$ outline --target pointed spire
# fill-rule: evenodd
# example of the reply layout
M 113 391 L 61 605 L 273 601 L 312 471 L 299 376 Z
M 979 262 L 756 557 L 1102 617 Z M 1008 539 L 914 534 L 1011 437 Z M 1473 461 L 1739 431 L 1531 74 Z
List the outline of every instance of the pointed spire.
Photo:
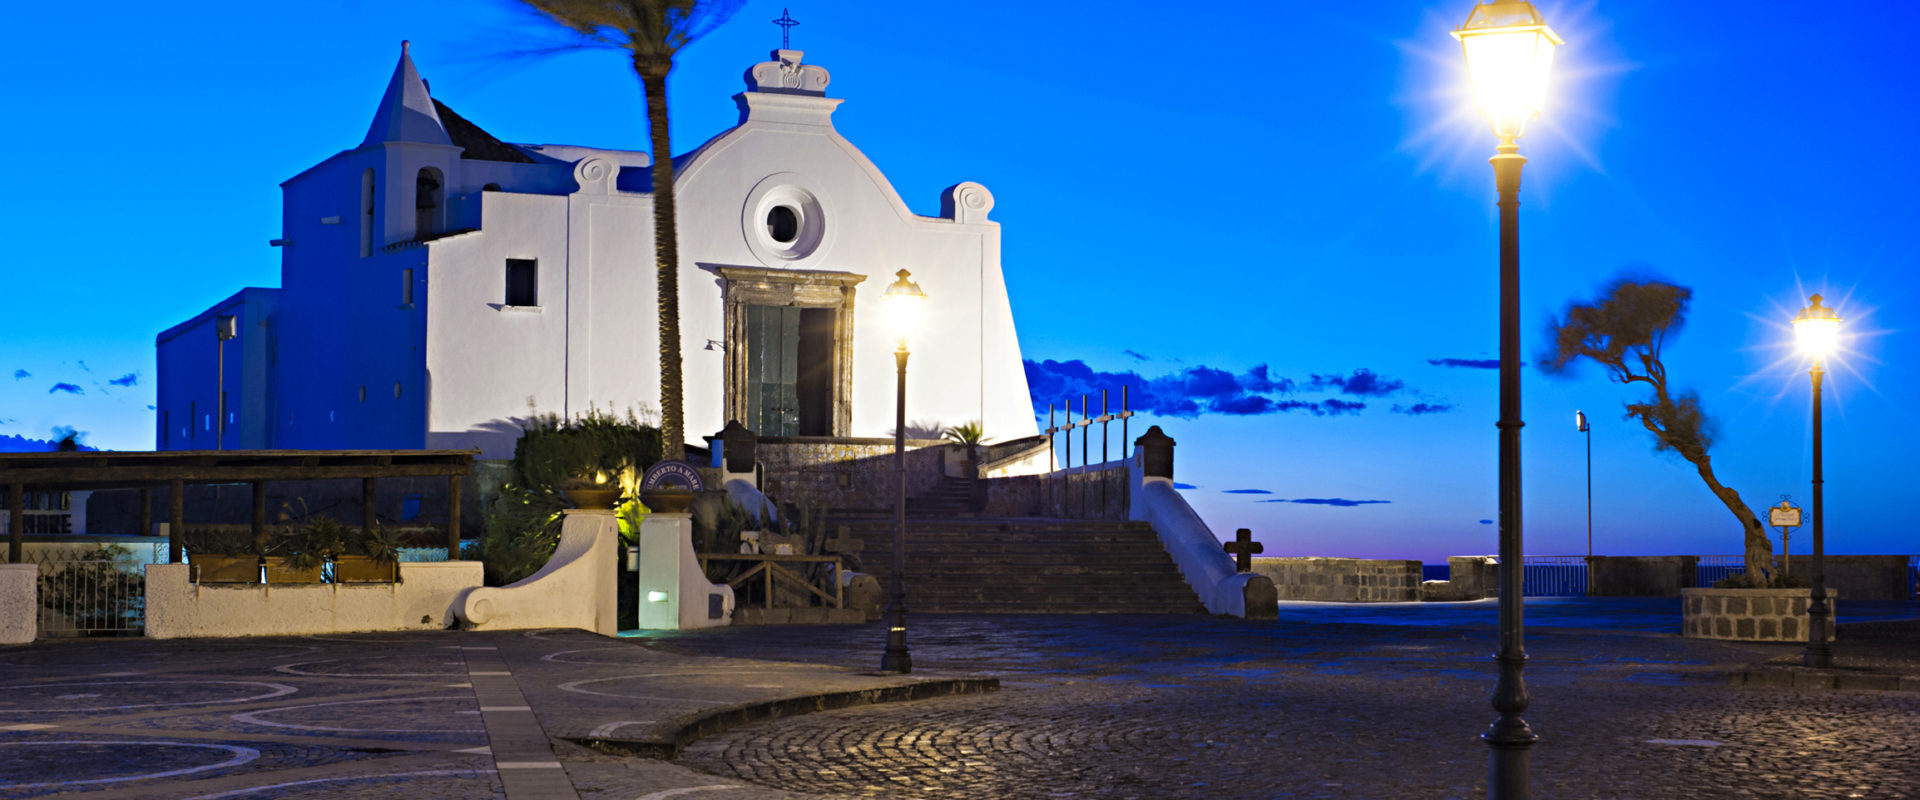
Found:
M 435 109 L 434 104 L 409 55 L 409 41 L 403 41 L 401 56 L 362 146 L 391 141 L 405 141 L 448 145 L 452 143 Z

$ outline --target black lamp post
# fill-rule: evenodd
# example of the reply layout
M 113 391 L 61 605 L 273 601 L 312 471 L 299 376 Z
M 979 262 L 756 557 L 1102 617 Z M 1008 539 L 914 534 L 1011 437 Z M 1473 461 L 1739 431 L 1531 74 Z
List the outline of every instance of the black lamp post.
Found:
M 1822 396 L 1824 372 L 1823 361 L 1836 344 L 1840 319 L 1833 310 L 1822 305 L 1822 295 L 1815 294 L 1810 297 L 1810 304 L 1794 320 L 1794 329 L 1802 352 L 1812 357 L 1810 373 L 1812 388 L 1812 499 L 1813 571 L 1808 630 L 1808 642 L 1804 659 L 1804 666 L 1822 668 L 1831 667 L 1832 653 L 1828 637 L 1831 630 L 1831 607 L 1827 594 L 1824 574 Z
M 1592 517 L 1591 449 L 1591 431 L 1589 422 L 1582 411 L 1576 410 L 1576 421 L 1577 431 L 1585 434 L 1586 443 L 1587 547 L 1588 570 L 1591 570 L 1591 560 L 1593 556 Z M 1589 574 L 1588 588 L 1590 593 L 1591 583 Z
M 1522 596 L 1521 386 L 1517 196 L 1524 157 L 1518 154 L 1517 139 L 1522 135 L 1525 123 L 1542 108 L 1554 48 L 1562 42 L 1542 20 L 1536 9 L 1526 0 L 1497 0 L 1476 5 L 1466 22 L 1452 34 L 1462 43 L 1477 105 L 1489 118 L 1500 143 L 1491 162 L 1495 169 L 1500 211 L 1500 332 L 1499 507 L 1499 620 L 1500 626 L 1499 677 L 1490 703 L 1500 716 L 1481 737 L 1490 748 L 1488 796 L 1500 800 L 1520 800 L 1528 796 L 1528 753 L 1538 738 L 1521 716 L 1531 702 L 1521 674 L 1525 663 Z
M 895 523 L 892 552 L 891 595 L 886 614 L 888 636 L 881 667 L 883 671 L 906 673 L 911 672 L 911 657 L 906 644 L 906 608 L 904 582 L 904 558 L 906 479 L 904 454 L 906 373 L 909 354 L 907 340 L 916 324 L 926 294 L 911 280 L 909 272 L 903 268 L 897 274 L 897 280 L 889 286 L 882 300 L 882 309 L 889 327 L 896 337 L 897 391 L 894 468 L 896 478 Z

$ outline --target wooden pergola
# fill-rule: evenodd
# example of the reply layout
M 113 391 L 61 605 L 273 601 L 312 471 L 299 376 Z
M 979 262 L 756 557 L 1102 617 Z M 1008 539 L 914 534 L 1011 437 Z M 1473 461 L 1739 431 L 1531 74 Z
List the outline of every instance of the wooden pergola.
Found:
M 8 487 L 10 520 L 8 562 L 20 563 L 23 557 L 24 497 L 26 490 L 142 489 L 140 524 L 142 532 L 152 530 L 152 490 L 164 486 L 170 491 L 169 560 L 176 563 L 181 559 L 184 489 L 187 484 L 250 484 L 252 488 L 251 527 L 256 537 L 266 530 L 266 483 L 273 481 L 361 479 L 363 525 L 370 526 L 375 518 L 376 480 L 382 478 L 445 476 L 448 480 L 449 504 L 447 527 L 448 559 L 459 558 L 461 479 L 470 472 L 479 450 L 382 450 L 336 451 L 264 450 L 248 451 L 70 452 L 0 454 L 0 486 Z

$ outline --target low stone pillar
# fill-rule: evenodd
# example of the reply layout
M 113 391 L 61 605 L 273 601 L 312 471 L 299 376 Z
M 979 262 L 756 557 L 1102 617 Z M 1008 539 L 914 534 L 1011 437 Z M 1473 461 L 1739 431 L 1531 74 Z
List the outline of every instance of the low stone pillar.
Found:
M 722 445 L 722 466 L 727 474 L 752 474 L 757 460 L 757 452 L 758 435 L 747 428 L 737 420 L 729 420 L 727 424 L 715 437 Z
M 1807 642 L 1810 636 L 1808 607 L 1811 599 L 1811 588 L 1750 589 L 1687 588 L 1681 590 L 1683 615 L 1682 632 L 1684 637 L 1750 641 Z M 1837 609 L 1837 593 L 1828 590 L 1829 606 Z M 1827 638 L 1833 640 L 1835 626 L 1829 624 Z
M 0 563 L 0 644 L 22 644 L 31 642 L 37 637 L 38 599 L 38 565 L 33 563 Z
M 1176 442 L 1164 433 L 1156 424 L 1134 442 L 1140 453 L 1144 477 L 1173 479 L 1173 469 L 1173 450 Z

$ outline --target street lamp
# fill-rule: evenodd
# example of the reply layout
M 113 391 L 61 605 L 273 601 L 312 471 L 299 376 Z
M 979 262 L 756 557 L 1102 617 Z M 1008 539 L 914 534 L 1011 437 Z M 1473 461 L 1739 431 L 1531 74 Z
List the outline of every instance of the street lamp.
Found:
M 1589 573 L 1587 588 L 1590 594 L 1591 586 L 1591 560 L 1593 556 L 1592 515 L 1591 450 L 1591 431 L 1588 419 L 1581 410 L 1576 410 L 1576 425 L 1577 431 L 1586 434 L 1587 514 L 1587 561 Z
M 909 353 L 907 341 L 917 324 L 926 296 L 917 284 L 911 281 L 909 271 L 902 268 L 883 296 L 881 306 L 887 326 L 896 338 L 897 388 L 894 469 L 896 479 L 895 524 L 892 553 L 891 596 L 887 611 L 888 638 L 881 666 L 882 671 L 905 673 L 911 672 L 911 658 L 906 644 L 904 570 L 906 479 L 904 455 L 906 372 Z
M 1538 738 L 1521 716 L 1530 703 L 1521 673 L 1527 657 L 1523 645 L 1522 583 L 1521 422 L 1517 196 L 1524 159 L 1516 146 L 1526 124 L 1543 107 L 1554 48 L 1563 42 L 1545 24 L 1532 4 L 1523 0 L 1499 0 L 1476 5 L 1465 23 L 1452 34 L 1462 43 L 1477 107 L 1487 115 L 1500 142 L 1491 162 L 1495 169 L 1500 211 L 1500 318 L 1499 521 L 1500 626 L 1499 677 L 1490 705 L 1501 715 L 1481 737 L 1490 748 L 1488 797 L 1503 800 L 1526 798 L 1528 749 Z
M 1801 351 L 1812 359 L 1810 374 L 1812 385 L 1812 502 L 1813 572 L 1808 632 L 1809 637 L 1804 662 L 1807 667 L 1825 668 L 1831 666 L 1832 652 L 1827 637 L 1831 627 L 1831 608 L 1827 596 L 1824 571 L 1823 497 L 1822 387 L 1824 375 L 1823 361 L 1837 343 L 1840 319 L 1833 310 L 1822 305 L 1822 295 L 1815 294 L 1810 297 L 1810 304 L 1793 320 L 1796 337 Z

